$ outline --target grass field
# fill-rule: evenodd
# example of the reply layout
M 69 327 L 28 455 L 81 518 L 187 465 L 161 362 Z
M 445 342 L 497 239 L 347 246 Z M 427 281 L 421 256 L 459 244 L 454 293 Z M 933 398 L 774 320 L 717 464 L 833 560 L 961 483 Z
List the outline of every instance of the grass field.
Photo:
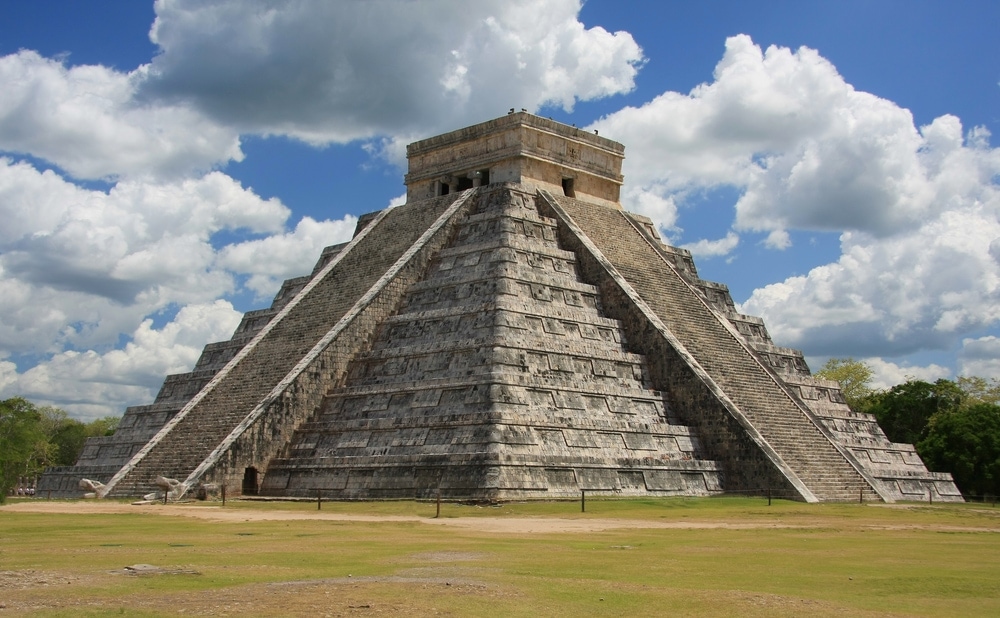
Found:
M 494 508 L 443 504 L 440 519 L 434 519 L 435 504 L 406 502 L 317 504 L 241 502 L 135 506 L 113 503 L 14 501 L 0 509 L 0 615 L 244 615 L 361 616 L 365 615 L 616 616 L 636 615 L 707 616 L 1000 616 L 1000 509 L 986 505 L 816 505 L 742 498 L 642 500 L 587 500 L 587 513 L 571 502 L 510 504 Z M 131 573 L 126 567 L 144 564 L 156 569 Z

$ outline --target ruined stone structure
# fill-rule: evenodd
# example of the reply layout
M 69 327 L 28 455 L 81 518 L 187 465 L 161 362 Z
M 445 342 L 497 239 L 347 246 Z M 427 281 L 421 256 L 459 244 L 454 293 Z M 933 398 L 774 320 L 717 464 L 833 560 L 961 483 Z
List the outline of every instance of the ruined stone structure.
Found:
M 40 483 L 39 494 L 75 495 L 81 477 L 105 482 L 102 495 L 135 496 L 150 492 L 158 476 L 182 479 L 188 493 L 205 483 L 226 483 L 231 493 L 364 499 L 442 496 L 478 500 L 577 497 L 582 490 L 621 495 L 695 495 L 766 490 L 808 501 L 962 499 L 949 475 L 928 472 L 911 445 L 890 443 L 871 416 L 850 411 L 836 383 L 812 377 L 800 352 L 774 345 L 760 319 L 738 313 L 725 285 L 700 280 L 689 252 L 664 245 L 649 220 L 622 210 L 618 202 L 624 148 L 614 141 L 526 113 L 514 114 L 409 145 L 406 205 L 362 217 L 352 242 L 325 249 L 311 276 L 286 281 L 270 308 L 248 313 L 230 341 L 208 345 L 193 372 L 167 378 L 154 404 L 129 408 L 116 435 L 90 441 L 76 466 L 49 470 Z

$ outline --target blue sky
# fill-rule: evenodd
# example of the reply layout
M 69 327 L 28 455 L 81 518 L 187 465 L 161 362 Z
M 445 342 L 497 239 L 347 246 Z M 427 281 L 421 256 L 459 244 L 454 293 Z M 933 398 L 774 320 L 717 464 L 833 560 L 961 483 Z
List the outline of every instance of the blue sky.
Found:
M 349 238 L 358 215 L 385 207 L 404 194 L 405 143 L 521 109 L 593 129 L 626 145 L 624 207 L 653 217 L 667 242 L 692 249 L 702 277 L 726 283 L 746 312 L 763 316 L 778 344 L 802 349 L 815 369 L 831 356 L 865 358 L 884 387 L 912 377 L 1000 376 L 1000 151 L 994 145 L 1000 130 L 1000 5 L 994 2 L 722 2 L 500 1 L 357 2 L 6 2 L 0 9 L 0 288 L 0 397 L 20 396 L 65 408 L 80 419 L 119 413 L 127 406 L 151 401 L 165 374 L 190 370 L 205 343 L 228 338 L 243 311 L 268 305 L 281 280 L 309 272 L 322 247 Z

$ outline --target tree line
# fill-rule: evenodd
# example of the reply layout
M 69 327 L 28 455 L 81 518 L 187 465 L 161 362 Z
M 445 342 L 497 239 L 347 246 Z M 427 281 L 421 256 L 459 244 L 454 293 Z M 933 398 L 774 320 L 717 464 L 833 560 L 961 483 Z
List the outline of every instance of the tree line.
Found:
M 85 423 L 70 417 L 64 410 L 47 406 L 37 406 L 24 398 L 16 397 L 0 401 L 0 502 L 3 502 L 12 489 L 23 479 L 33 479 L 49 466 L 73 465 L 78 458 L 88 437 L 112 435 L 117 427 L 120 417 L 109 416 Z
M 1000 381 L 974 377 L 959 377 L 954 380 L 938 379 L 934 383 L 913 379 L 884 390 L 871 388 L 873 370 L 860 360 L 835 358 L 831 360 L 815 375 L 840 382 L 845 399 L 853 411 L 872 414 L 891 441 L 913 444 L 918 454 L 930 470 L 951 473 L 959 489 L 968 497 L 1000 496 Z

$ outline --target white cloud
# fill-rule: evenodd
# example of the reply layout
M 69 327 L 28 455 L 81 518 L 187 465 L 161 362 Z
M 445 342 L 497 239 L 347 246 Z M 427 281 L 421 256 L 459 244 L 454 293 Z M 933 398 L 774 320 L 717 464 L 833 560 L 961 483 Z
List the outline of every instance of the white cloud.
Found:
M 218 163 L 243 158 L 236 132 L 210 120 L 184 103 L 138 102 L 134 99 L 136 86 L 143 81 L 145 72 L 142 67 L 129 75 L 101 66 L 66 67 L 62 62 L 44 58 L 31 50 L 0 57 L 0 152 L 25 153 L 50 161 L 78 178 L 143 177 L 175 177 L 197 171 L 206 171 Z
M 772 249 L 783 250 L 789 248 L 792 243 L 789 235 L 787 231 L 782 229 L 778 229 L 770 232 L 764 242 L 765 246 Z
M 739 236 L 732 232 L 728 232 L 725 238 L 714 240 L 703 239 L 693 243 L 684 244 L 681 247 L 690 251 L 694 257 L 714 257 L 726 255 L 736 248 L 739 243 Z
M 963 147 L 960 121 L 947 115 L 918 131 L 908 110 L 846 84 L 834 66 L 809 47 L 793 51 L 773 45 L 763 52 L 747 35 L 727 39 L 725 55 L 716 68 L 713 82 L 700 85 L 686 95 L 667 91 L 642 107 L 622 109 L 591 125 L 603 134 L 629 145 L 624 173 L 630 181 L 659 195 L 681 200 L 691 192 L 727 185 L 743 190 L 736 206 L 735 228 L 759 231 L 782 231 L 790 229 L 857 230 L 884 236 L 919 227 L 923 221 L 949 208 L 952 195 L 982 188 L 984 175 L 996 170 L 998 155 L 985 147 L 989 136 L 981 129 L 973 130 L 976 140 Z
M 120 413 L 125 406 L 150 400 L 166 373 L 189 370 L 208 338 L 228 339 L 239 316 L 228 302 L 217 299 L 235 291 L 237 276 L 248 278 L 248 288 L 262 296 L 272 294 L 283 278 L 308 274 L 324 246 L 349 239 L 356 221 L 351 215 L 337 222 L 303 218 L 292 232 L 284 232 L 289 210 L 276 199 L 264 200 L 221 172 L 175 181 L 121 180 L 107 192 L 82 189 L 51 171 L 40 172 L 28 163 L 0 159 L 0 268 L 0 360 L 14 355 L 43 358 L 34 366 L 17 371 L 12 362 L 0 361 L 0 392 L 64 407 L 80 417 Z M 267 236 L 215 247 L 212 238 L 218 231 L 236 232 L 236 239 L 253 232 Z M 180 307 L 176 320 L 161 329 L 152 329 L 151 316 L 171 307 Z
M 1000 338 L 993 336 L 963 339 L 962 346 L 959 356 L 959 375 L 1000 379 Z
M 165 375 L 191 370 L 205 343 L 229 338 L 242 317 L 228 302 L 222 300 L 206 304 L 189 305 L 180 309 L 174 319 L 159 329 L 153 328 L 151 319 L 145 319 L 132 334 L 129 342 L 122 348 L 100 353 L 93 350 L 61 352 L 19 374 L 14 371 L 13 363 L 0 363 L 0 397 L 23 396 L 39 404 L 56 406 L 65 409 L 78 418 L 87 419 L 120 414 L 127 405 L 143 401 L 152 401 Z
M 900 365 L 876 357 L 872 358 L 862 359 L 872 370 L 873 375 L 871 384 L 872 388 L 884 390 L 910 380 L 919 380 L 927 382 L 933 382 L 939 379 L 951 377 L 952 373 L 950 369 L 933 363 L 926 366 L 915 366 L 907 364 Z
M 978 202 L 945 213 L 914 231 L 883 240 L 862 233 L 844 233 L 841 240 L 842 255 L 837 262 L 812 269 L 808 274 L 756 289 L 741 310 L 764 317 L 776 342 L 831 356 L 898 355 L 922 349 L 943 349 L 962 334 L 987 327 L 1000 320 L 1000 267 L 990 251 L 991 245 L 1000 235 L 997 215 L 1000 205 L 995 197 L 991 209 Z
M 678 208 L 673 196 L 663 197 L 657 187 L 647 189 L 640 186 L 625 187 L 621 200 L 624 207 L 631 212 L 637 213 L 648 217 L 654 222 L 664 239 L 668 241 L 673 234 L 679 231 L 676 225 L 678 214 Z
M 667 91 L 643 106 L 621 109 L 589 127 L 629 146 L 623 172 L 633 185 L 625 197 L 626 207 L 636 208 L 629 195 L 652 196 L 683 207 L 686 199 L 721 187 L 738 191 L 732 230 L 766 232 L 764 247 L 788 250 L 793 229 L 842 231 L 840 259 L 756 290 L 742 309 L 765 318 L 776 341 L 819 355 L 848 356 L 899 355 L 922 349 L 944 349 L 958 337 L 1000 321 L 1000 192 L 995 180 L 1000 172 L 1000 149 L 989 148 L 989 131 L 979 126 L 964 135 L 960 120 L 947 114 L 918 129 L 909 111 L 871 94 L 855 90 L 824 57 L 805 47 L 795 50 L 773 46 L 762 51 L 746 34 L 730 38 L 712 80 L 685 94 Z M 688 246 L 705 254 L 724 252 L 736 236 L 732 231 L 725 241 L 701 240 Z M 674 207 L 657 223 L 678 229 L 684 227 Z
M 402 205 L 406 203 L 406 192 L 398 196 L 391 198 L 389 204 L 388 202 L 387 208 L 393 208 Z
M 276 293 L 283 280 L 309 273 L 324 247 L 351 240 L 358 218 L 348 214 L 343 220 L 318 222 L 309 217 L 304 217 L 292 232 L 272 235 L 262 239 L 247 241 L 227 246 L 220 252 L 217 264 L 231 271 L 253 273 L 246 286 L 255 292 L 258 298 L 269 297 Z
M 630 91 L 643 54 L 628 32 L 610 33 L 599 27 L 587 29 L 578 20 L 579 0 L 485 0 L 472 5 L 459 0 L 338 2 L 293 2 L 158 0 L 155 5 L 157 17 L 149 36 L 162 50 L 153 60 L 141 90 L 148 99 L 190 103 L 223 124 L 237 127 L 243 132 L 290 135 L 317 145 L 385 135 L 426 135 L 498 116 L 509 107 L 536 109 L 548 103 L 571 109 L 575 102 Z
M 169 305 L 208 302 L 234 289 L 233 273 L 218 266 L 211 235 L 222 230 L 249 230 L 255 232 L 281 232 L 290 211 L 276 199 L 264 200 L 218 171 L 202 177 L 171 183 L 155 183 L 137 180 L 122 181 L 106 192 L 81 189 L 50 171 L 39 172 L 27 163 L 0 159 L 0 268 L 0 348 L 8 352 L 32 352 L 60 350 L 65 345 L 92 347 L 116 341 L 120 332 L 129 332 L 144 317 Z M 261 265 L 247 264 L 244 273 L 254 274 Z

